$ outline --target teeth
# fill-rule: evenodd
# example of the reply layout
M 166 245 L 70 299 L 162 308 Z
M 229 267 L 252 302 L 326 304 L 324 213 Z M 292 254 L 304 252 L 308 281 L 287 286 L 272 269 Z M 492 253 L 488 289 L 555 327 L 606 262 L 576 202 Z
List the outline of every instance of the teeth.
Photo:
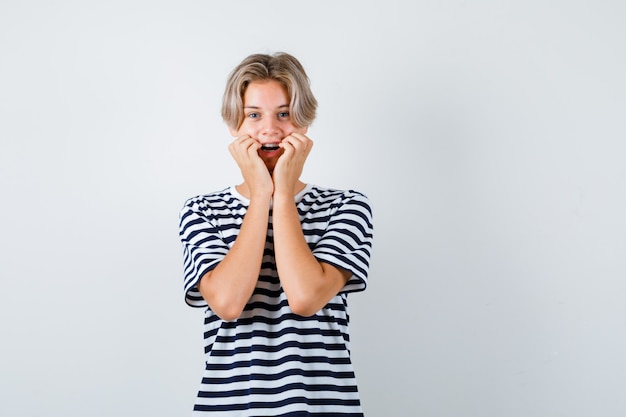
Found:
M 261 146 L 261 149 L 267 151 L 271 151 L 279 149 L 279 145 L 277 144 L 265 144 Z

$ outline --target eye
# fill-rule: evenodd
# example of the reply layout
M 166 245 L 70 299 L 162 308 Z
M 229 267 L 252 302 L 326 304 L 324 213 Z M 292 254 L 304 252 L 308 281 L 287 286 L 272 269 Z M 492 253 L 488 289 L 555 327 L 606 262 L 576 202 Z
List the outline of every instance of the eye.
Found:
M 260 117 L 259 113 L 255 112 L 252 112 L 247 115 L 250 118 L 255 119 L 259 117 Z
M 285 111 L 283 112 L 279 112 L 278 115 L 279 118 L 289 118 L 289 112 Z

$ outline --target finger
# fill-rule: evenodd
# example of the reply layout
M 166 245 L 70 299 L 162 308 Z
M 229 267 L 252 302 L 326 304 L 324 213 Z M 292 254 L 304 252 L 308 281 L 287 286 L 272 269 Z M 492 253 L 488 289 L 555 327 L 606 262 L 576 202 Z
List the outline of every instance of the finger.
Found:
M 250 138 L 248 135 L 243 135 L 234 139 L 231 143 L 231 145 L 237 145 L 242 143 Z
M 294 133 L 289 137 L 293 138 L 293 142 L 292 142 L 298 149 L 302 149 L 308 151 L 312 146 L 313 142 L 306 136 L 302 134 L 298 133 Z
M 308 140 L 310 140 L 307 136 L 301 133 L 295 132 L 289 135 L 300 140 L 304 142 Z
M 278 145 L 284 149 L 283 155 L 289 156 L 296 152 L 296 145 L 293 140 L 288 137 L 286 137 L 281 141 L 282 142 Z
M 257 141 L 249 136 L 243 136 L 238 138 L 231 143 L 230 147 L 235 150 L 246 151 L 251 147 L 258 143 Z
M 295 132 L 290 135 L 291 136 L 297 139 L 301 142 L 307 144 L 307 146 L 310 146 L 312 144 L 312 140 L 307 136 L 301 133 Z
M 310 140 L 302 135 L 298 136 L 292 135 L 287 139 L 287 143 L 293 147 L 293 153 L 301 155 L 306 157 L 310 151 L 312 143 Z
M 287 147 L 290 147 L 294 149 L 301 148 L 302 146 L 302 140 L 292 135 L 288 135 L 290 136 L 285 137 L 281 143 L 282 144 Z
M 258 155 L 258 151 L 260 144 L 254 139 L 248 136 L 242 136 L 233 141 L 229 146 L 229 151 L 234 158 L 239 161 L 261 158 Z
M 258 154 L 258 150 L 259 150 L 261 146 L 258 142 L 253 140 L 252 142 L 246 144 L 246 150 L 249 156 L 251 157 L 255 157 L 260 158 Z
M 240 146 L 241 146 L 242 143 L 250 137 L 246 135 L 245 136 L 241 136 L 236 138 L 229 144 L 229 148 L 232 149 L 234 149 Z

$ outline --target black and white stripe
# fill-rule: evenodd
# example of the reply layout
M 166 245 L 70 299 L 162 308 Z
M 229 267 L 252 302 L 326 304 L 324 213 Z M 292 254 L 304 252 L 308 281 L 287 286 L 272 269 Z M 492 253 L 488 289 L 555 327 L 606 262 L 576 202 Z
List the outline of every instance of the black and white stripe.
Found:
M 232 187 L 218 192 L 189 199 L 180 213 L 180 234 L 184 255 L 184 292 L 186 302 L 193 307 L 206 307 L 204 330 L 206 367 L 193 413 L 211 412 L 216 416 L 310 416 L 321 415 L 362 416 L 356 381 L 350 358 L 349 317 L 347 305 L 347 293 L 365 290 L 372 245 L 372 215 L 369 201 L 363 194 L 353 191 L 335 190 L 308 185 L 295 199 L 306 241 L 317 259 L 350 271 L 352 276 L 342 291 L 314 316 L 302 317 L 291 312 L 277 274 L 274 256 L 271 212 L 266 244 L 259 278 L 255 290 L 238 321 L 225 322 L 212 312 L 197 290 L 198 280 L 222 260 L 236 238 L 249 202 Z

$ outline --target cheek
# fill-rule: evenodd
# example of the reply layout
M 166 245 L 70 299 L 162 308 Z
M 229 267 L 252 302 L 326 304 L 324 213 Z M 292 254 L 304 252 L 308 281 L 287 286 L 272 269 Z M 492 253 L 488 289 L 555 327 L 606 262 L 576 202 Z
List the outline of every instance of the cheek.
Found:
M 285 136 L 288 136 L 294 133 L 305 134 L 307 134 L 306 133 L 308 129 L 306 128 L 299 128 L 292 125 L 288 126 L 290 127 L 284 129 Z
M 253 128 L 244 122 L 239 128 L 239 129 L 235 131 L 231 131 L 231 134 L 236 137 L 243 136 L 247 135 L 253 137 L 255 136 L 256 132 Z

